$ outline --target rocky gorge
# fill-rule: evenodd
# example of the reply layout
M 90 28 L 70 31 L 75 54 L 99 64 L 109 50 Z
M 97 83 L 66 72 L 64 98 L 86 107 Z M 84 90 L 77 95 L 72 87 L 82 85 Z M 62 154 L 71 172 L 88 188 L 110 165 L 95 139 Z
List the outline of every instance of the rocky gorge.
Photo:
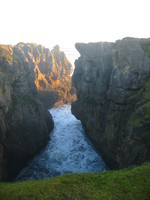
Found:
M 76 88 L 77 92 L 77 100 L 72 105 L 72 113 L 79 119 L 80 119 L 85 129 L 88 136 L 101 154 L 106 163 L 111 169 L 122 168 L 135 164 L 140 164 L 146 161 L 150 160 L 150 81 L 150 39 L 125 38 L 114 43 L 104 42 L 83 44 L 85 43 L 76 43 L 76 49 L 80 52 L 80 57 L 75 62 L 75 70 L 72 79 L 73 84 Z
M 28 160 L 30 159 L 46 145 L 49 139 L 49 135 L 54 126 L 52 116 L 48 113 L 47 109 L 68 103 L 72 103 L 72 113 L 81 121 L 86 133 L 103 158 L 107 166 L 112 169 L 128 167 L 134 164 L 141 164 L 146 161 L 150 160 L 150 60 L 150 39 L 125 38 L 114 43 L 104 42 L 83 44 L 77 42 L 76 47 L 81 56 L 75 61 L 75 69 L 72 78 L 72 85 L 71 82 L 71 76 L 73 69 L 70 63 L 57 44 L 51 51 L 41 45 L 37 45 L 32 43 L 19 43 L 15 46 L 9 45 L 0 45 L 0 180 L 12 180 L 22 168 L 26 165 Z
M 10 180 L 16 176 L 20 169 L 26 165 L 27 161 L 31 158 L 44 147 L 49 139 L 49 134 L 53 127 L 53 121 L 51 116 L 46 109 L 53 106 L 55 104 L 56 106 L 71 101 L 75 96 L 75 90 L 71 86 L 71 79 L 72 67 L 63 52 L 61 52 L 59 46 L 55 46 L 52 51 L 40 45 L 20 43 L 14 46 L 10 45 L 0 45 L 0 180 Z

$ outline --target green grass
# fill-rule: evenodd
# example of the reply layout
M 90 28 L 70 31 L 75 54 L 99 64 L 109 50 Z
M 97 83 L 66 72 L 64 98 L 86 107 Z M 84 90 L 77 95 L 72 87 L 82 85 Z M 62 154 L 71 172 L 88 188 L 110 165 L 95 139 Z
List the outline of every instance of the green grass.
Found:
M 144 100 L 144 101 L 143 105 L 142 105 L 134 111 L 134 113 L 130 116 L 129 121 L 128 120 L 129 125 L 133 126 L 137 126 L 141 124 L 142 121 L 149 121 L 150 119 L 150 79 L 148 79 L 145 84 L 137 93 L 137 95 L 136 93 L 138 99 L 140 99 Z M 143 114 L 141 116 L 140 111 L 143 110 Z
M 143 49 L 145 53 L 147 53 L 150 58 L 150 44 L 146 44 L 148 45 L 142 45 L 142 49 Z
M 142 118 L 138 117 L 138 115 L 137 112 L 133 113 L 129 120 L 129 125 L 132 126 L 136 127 L 137 126 L 141 123 L 141 119 Z
M 150 38 L 149 38 L 145 40 L 141 43 L 141 48 L 142 48 L 144 52 L 148 54 L 149 57 L 150 55 Z
M 132 115 L 130 117 L 128 122 L 129 126 L 136 127 L 140 126 L 142 122 L 149 122 L 150 120 L 150 79 L 148 79 L 145 84 L 137 93 L 137 97 L 138 99 L 142 99 L 144 101 L 142 105 L 136 109 Z M 150 150 L 150 131 L 148 130 L 144 130 L 146 131 L 141 134 L 141 137 L 145 145 L 149 152 Z
M 146 101 L 150 101 L 150 79 L 148 79 L 145 84 L 145 88 L 144 86 L 145 90 L 143 92 L 143 96 L 145 100 Z
M 76 174 L 60 176 L 55 178 L 42 180 L 21 182 L 11 183 L 0 183 L 0 200 L 24 200 L 29 199 L 46 200 L 48 199 L 53 200 L 82 200 L 86 199 L 95 200 L 150 200 L 150 163 L 148 163 L 138 167 L 133 167 L 126 169 L 118 171 L 110 171 L 101 173 L 89 174 Z

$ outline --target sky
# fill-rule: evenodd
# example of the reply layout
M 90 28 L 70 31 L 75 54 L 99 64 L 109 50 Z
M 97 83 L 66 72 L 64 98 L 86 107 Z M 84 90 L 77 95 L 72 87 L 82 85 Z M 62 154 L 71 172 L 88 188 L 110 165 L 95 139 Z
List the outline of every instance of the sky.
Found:
M 150 18 L 150 1 L 148 0 L 0 0 L 0 44 L 16 44 L 19 42 L 31 42 L 44 45 L 46 47 L 50 48 L 57 44 L 64 48 L 73 48 L 76 42 L 82 42 L 87 43 L 89 42 L 112 41 L 126 37 L 131 37 L 146 38 L 150 37 L 150 28 L 149 24 Z

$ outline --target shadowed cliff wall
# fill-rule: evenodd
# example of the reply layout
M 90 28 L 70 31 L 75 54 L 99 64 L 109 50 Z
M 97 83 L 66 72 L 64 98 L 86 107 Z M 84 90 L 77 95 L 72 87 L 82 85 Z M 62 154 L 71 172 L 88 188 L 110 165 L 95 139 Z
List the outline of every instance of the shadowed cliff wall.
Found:
M 72 104 L 72 112 L 82 123 L 85 128 L 87 134 L 102 155 L 107 164 L 111 168 L 121 168 L 129 166 L 133 164 L 140 164 L 150 159 L 150 115 L 149 110 L 150 98 L 149 94 L 150 90 L 150 40 L 148 39 L 124 38 L 123 40 L 119 40 L 114 43 L 94 43 L 84 44 L 80 43 L 76 44 L 76 48 L 79 52 L 81 56 L 75 62 L 75 70 L 72 79 L 73 84 L 77 90 L 77 101 Z

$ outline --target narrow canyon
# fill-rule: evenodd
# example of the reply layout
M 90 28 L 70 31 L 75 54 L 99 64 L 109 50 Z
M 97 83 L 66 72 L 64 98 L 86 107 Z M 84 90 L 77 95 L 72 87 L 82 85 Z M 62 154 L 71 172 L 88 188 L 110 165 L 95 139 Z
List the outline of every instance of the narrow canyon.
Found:
M 100 171 L 105 169 L 107 165 L 111 169 L 124 168 L 135 164 L 139 165 L 146 161 L 150 160 L 150 59 L 150 39 L 125 38 L 116 42 L 80 43 L 75 44 L 76 48 L 81 55 L 75 62 L 75 67 L 74 71 L 64 52 L 61 51 L 57 44 L 52 50 L 33 43 L 19 43 L 16 45 L 0 45 L 0 180 L 5 181 L 14 179 L 20 171 L 33 158 L 33 165 L 36 158 L 33 157 L 44 148 L 48 148 L 49 155 L 51 156 L 51 145 L 53 145 L 49 139 L 53 135 L 52 131 L 56 129 L 57 119 L 49 113 L 48 108 L 55 115 L 55 111 L 62 112 L 64 104 L 71 104 L 71 108 L 72 114 L 81 122 L 79 130 L 83 126 L 83 141 L 88 135 L 87 144 L 91 141 L 93 146 L 91 151 L 94 152 L 93 157 L 97 156 L 95 161 L 90 162 L 101 163 Z M 63 133 L 68 134 L 65 125 L 61 130 L 60 138 L 64 137 Z M 62 156 L 65 159 L 69 160 L 69 156 L 66 151 Z M 71 143 L 74 147 L 80 142 L 74 138 L 75 143 Z M 77 159 L 75 163 L 81 164 L 84 159 L 79 160 Z M 70 112 L 68 120 L 74 119 Z M 48 164 L 53 166 L 52 159 L 51 157 Z M 67 137 L 64 141 L 62 138 L 62 146 L 66 143 Z M 63 115 L 62 118 L 66 119 L 68 115 Z M 87 157 L 81 155 L 82 158 L 86 158 L 90 155 L 87 153 Z M 74 131 L 72 138 L 78 133 Z M 61 113 L 56 117 L 60 120 Z M 67 122 L 62 121 L 58 126 Z M 57 174 L 64 174 L 60 170 Z M 96 153 L 99 152 L 103 159 Z M 81 145 L 80 150 L 85 146 Z M 96 165 L 96 170 L 100 169 Z

